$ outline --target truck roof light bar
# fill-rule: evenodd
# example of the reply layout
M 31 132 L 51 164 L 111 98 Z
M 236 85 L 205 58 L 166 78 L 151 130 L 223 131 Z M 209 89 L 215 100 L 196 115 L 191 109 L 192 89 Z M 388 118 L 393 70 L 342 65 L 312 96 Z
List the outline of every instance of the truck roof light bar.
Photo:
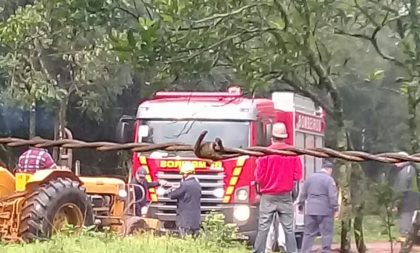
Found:
M 229 87 L 227 92 L 156 92 L 154 96 L 154 98 L 168 98 L 189 97 L 194 97 L 198 98 L 202 97 L 203 98 L 205 97 L 210 98 L 208 97 L 217 98 L 235 98 L 242 97 L 243 93 L 240 87 L 236 85 L 234 86 Z

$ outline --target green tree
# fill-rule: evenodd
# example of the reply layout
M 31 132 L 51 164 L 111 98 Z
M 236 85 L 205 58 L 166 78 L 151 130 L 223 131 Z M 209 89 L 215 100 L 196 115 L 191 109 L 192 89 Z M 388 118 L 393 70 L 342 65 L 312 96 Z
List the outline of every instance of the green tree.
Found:
M 46 1 L 40 0 L 31 5 L 18 8 L 15 14 L 10 17 L 0 25 L 0 41 L 7 50 L 1 59 L 0 63 L 8 78 L 8 84 L 3 92 L 8 94 L 12 103 L 16 104 L 28 110 L 38 102 L 46 103 L 54 110 L 58 109 L 57 122 L 63 132 L 66 122 L 66 114 L 69 102 L 77 103 L 81 110 L 98 121 L 102 118 L 102 113 L 107 107 L 131 82 L 130 67 L 119 63 L 116 55 L 109 50 L 106 33 L 106 26 L 96 22 L 102 19 L 93 11 L 101 6 L 101 1 Z
M 419 75 L 418 64 L 420 61 L 420 23 L 418 9 L 418 1 L 412 0 L 382 1 L 362 1 L 354 0 L 348 2 L 349 4 L 341 8 L 341 17 L 339 20 L 340 25 L 336 25 L 336 33 L 368 41 L 379 56 L 388 61 L 398 68 L 401 77 L 396 79 L 396 83 L 398 83 L 397 90 L 407 98 L 408 122 L 410 137 L 410 148 L 412 152 L 417 152 L 419 148 L 417 118 L 417 107 L 420 102 L 419 85 Z M 388 37 L 392 38 L 394 45 L 392 48 L 383 43 L 384 37 Z

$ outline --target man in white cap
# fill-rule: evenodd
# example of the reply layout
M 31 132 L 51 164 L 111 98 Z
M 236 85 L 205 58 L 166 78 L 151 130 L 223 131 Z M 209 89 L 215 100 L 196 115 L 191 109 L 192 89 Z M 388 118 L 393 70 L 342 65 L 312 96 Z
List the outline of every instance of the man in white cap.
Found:
M 257 166 L 255 172 L 256 181 L 259 186 L 259 191 L 261 195 L 259 211 L 259 221 L 258 232 L 253 251 L 255 253 L 264 253 L 266 247 L 267 237 L 275 214 L 278 214 L 279 220 L 283 228 L 286 240 L 286 253 L 297 253 L 297 245 L 293 226 L 294 222 L 293 192 L 295 184 L 301 180 L 302 176 L 302 166 L 300 158 L 296 156 L 268 155 L 257 160 Z M 284 123 L 277 123 L 273 125 L 272 136 L 272 144 L 269 148 L 276 149 L 285 149 L 291 147 L 285 143 L 288 136 Z
M 200 225 L 201 219 L 201 186 L 198 180 L 194 175 L 195 169 L 192 163 L 186 162 L 181 166 L 180 171 L 181 176 L 182 174 L 182 179 L 178 188 L 175 189 L 169 193 L 169 198 L 177 200 L 177 209 L 176 224 L 178 229 L 181 236 L 190 235 L 197 236 L 199 232 Z
M 400 234 L 403 240 L 407 239 L 412 231 L 412 219 L 415 211 L 420 209 L 419 196 L 419 192 L 417 182 L 417 176 L 416 169 L 411 162 L 400 162 L 395 164 L 398 171 L 394 184 L 394 189 L 402 195 L 400 203 L 398 206 L 398 211 L 400 220 L 399 225 Z M 405 152 L 399 152 L 400 155 L 406 156 L 409 155 Z

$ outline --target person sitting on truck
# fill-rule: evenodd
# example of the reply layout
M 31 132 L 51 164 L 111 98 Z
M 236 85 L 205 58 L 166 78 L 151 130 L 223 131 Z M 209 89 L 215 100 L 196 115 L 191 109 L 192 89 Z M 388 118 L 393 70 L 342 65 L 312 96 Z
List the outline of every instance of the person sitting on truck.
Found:
M 136 216 L 142 216 L 142 208 L 146 206 L 147 202 L 147 201 L 146 197 L 148 193 L 148 189 L 150 188 L 167 185 L 167 181 L 163 180 L 148 182 L 147 182 L 146 178 L 147 172 L 144 168 L 140 168 L 135 174 L 133 178 L 132 182 L 134 185 L 135 198 L 136 202 L 135 207 L 136 205 L 135 212 Z
M 297 244 L 294 232 L 294 218 L 293 193 L 296 183 L 300 181 L 302 177 L 302 164 L 300 158 L 296 156 L 268 155 L 257 160 L 257 165 L 255 171 L 255 175 L 256 181 L 259 187 L 259 193 L 261 194 L 259 212 L 259 221 L 257 237 L 254 246 L 253 253 L 264 253 L 266 248 L 267 236 L 275 214 L 277 213 L 285 235 L 286 243 L 286 252 L 294 253 L 297 252 Z M 283 149 L 291 147 L 285 143 L 287 136 L 286 126 L 282 123 L 274 123 L 272 131 L 272 142 L 271 149 Z
M 185 163 L 180 169 L 180 174 L 182 174 L 182 179 L 179 186 L 177 188 L 173 188 L 169 193 L 169 198 L 177 200 L 176 223 L 179 232 L 181 237 L 188 235 L 197 236 L 199 233 L 201 218 L 201 186 L 198 179 L 194 175 L 193 176 L 195 169 L 192 163 Z
M 18 164 L 16 172 L 33 173 L 39 170 L 46 169 L 54 169 L 58 168 L 56 164 L 50 154 L 49 154 L 47 149 L 41 148 L 36 147 L 31 145 L 28 150 L 21 154 L 18 160 Z M 33 140 L 41 140 L 41 137 L 34 137 Z

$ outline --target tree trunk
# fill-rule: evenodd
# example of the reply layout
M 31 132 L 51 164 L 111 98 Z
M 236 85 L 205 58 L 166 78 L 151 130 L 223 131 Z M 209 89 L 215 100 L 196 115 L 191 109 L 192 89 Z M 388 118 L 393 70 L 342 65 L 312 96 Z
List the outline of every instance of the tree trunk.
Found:
M 407 98 L 408 106 L 408 122 L 410 138 L 410 146 L 411 150 L 410 151 L 414 153 L 418 150 L 419 146 L 417 135 L 417 119 L 416 110 L 417 104 L 416 99 L 417 87 L 412 87 L 411 85 L 408 90 L 408 100 Z
M 54 118 L 54 140 L 58 140 L 59 138 L 59 113 L 57 113 Z M 59 149 L 58 147 L 54 147 L 53 150 L 53 158 L 56 162 L 59 158 Z
M 408 122 L 410 138 L 410 144 L 411 152 L 414 153 L 418 152 L 419 144 L 417 138 L 417 117 L 416 112 L 417 104 L 417 100 L 416 96 L 417 92 L 417 86 L 409 86 L 408 89 L 407 99 L 408 105 Z M 401 250 L 400 248 L 400 253 L 406 253 L 410 252 L 411 248 L 413 247 L 416 235 L 411 232 L 407 239 L 402 245 Z M 419 175 L 417 167 L 415 166 L 417 172 L 416 175 Z
M 340 242 L 340 252 L 347 253 L 349 253 L 351 249 L 351 239 L 350 235 L 351 227 L 351 219 L 347 218 L 343 218 L 341 221 L 341 225 Z
M 367 251 L 364 239 L 363 226 L 363 222 L 365 202 L 366 186 L 367 186 L 366 177 L 365 173 L 360 163 L 351 163 L 351 184 L 350 182 L 351 199 L 352 213 L 354 217 L 353 227 L 356 246 L 359 253 L 364 253 Z M 353 142 L 348 133 L 347 137 L 348 146 L 350 150 L 354 150 Z
M 338 175 L 337 175 L 339 190 L 342 196 L 341 203 L 341 211 L 340 215 L 341 219 L 341 237 L 340 249 L 342 253 L 349 253 L 351 248 L 351 219 L 352 215 L 351 210 L 351 178 L 351 163 L 343 161 L 338 161 Z M 348 150 L 349 146 L 349 141 L 347 136 L 347 132 L 345 128 L 343 119 L 342 114 L 336 117 L 339 128 L 337 136 L 337 145 L 339 150 Z
M 64 98 L 60 101 L 58 116 L 57 121 L 57 135 L 57 139 L 67 138 L 66 137 L 66 130 L 65 132 L 66 124 L 66 116 L 68 100 L 68 97 Z M 62 156 L 66 154 L 66 149 L 62 148 L 59 148 L 58 163 L 61 165 L 66 165 L 62 159 L 61 160 Z
M 62 100 L 61 99 L 60 103 L 58 120 L 59 126 L 59 136 L 64 138 L 65 136 L 66 119 L 67 105 L 67 98 L 66 98 Z
M 356 245 L 357 249 L 359 253 L 365 253 L 367 250 L 366 245 L 364 240 L 363 225 L 363 217 L 364 219 L 363 212 L 363 206 L 365 205 L 362 205 L 355 210 L 354 227 L 354 233 Z
M 409 83 L 407 92 L 408 112 L 408 123 L 410 135 L 411 152 L 416 153 L 419 148 L 419 143 L 417 137 L 417 120 L 416 109 L 419 102 L 417 99 L 418 84 L 419 86 L 418 79 L 413 79 L 418 82 L 413 83 Z M 418 75 L 418 63 L 420 60 L 420 36 L 419 29 L 418 4 L 418 0 L 410 0 L 409 11 L 409 15 L 411 23 L 410 27 L 408 28 L 412 30 L 415 54 L 415 60 L 412 65 L 412 76 Z M 417 234 L 412 232 L 407 239 L 403 244 L 399 252 L 403 253 L 410 252 L 413 245 Z M 416 165 L 416 174 L 419 175 L 418 170 Z
M 30 109 L 29 127 L 29 138 L 33 139 L 36 135 L 36 104 L 37 103 L 33 102 Z

